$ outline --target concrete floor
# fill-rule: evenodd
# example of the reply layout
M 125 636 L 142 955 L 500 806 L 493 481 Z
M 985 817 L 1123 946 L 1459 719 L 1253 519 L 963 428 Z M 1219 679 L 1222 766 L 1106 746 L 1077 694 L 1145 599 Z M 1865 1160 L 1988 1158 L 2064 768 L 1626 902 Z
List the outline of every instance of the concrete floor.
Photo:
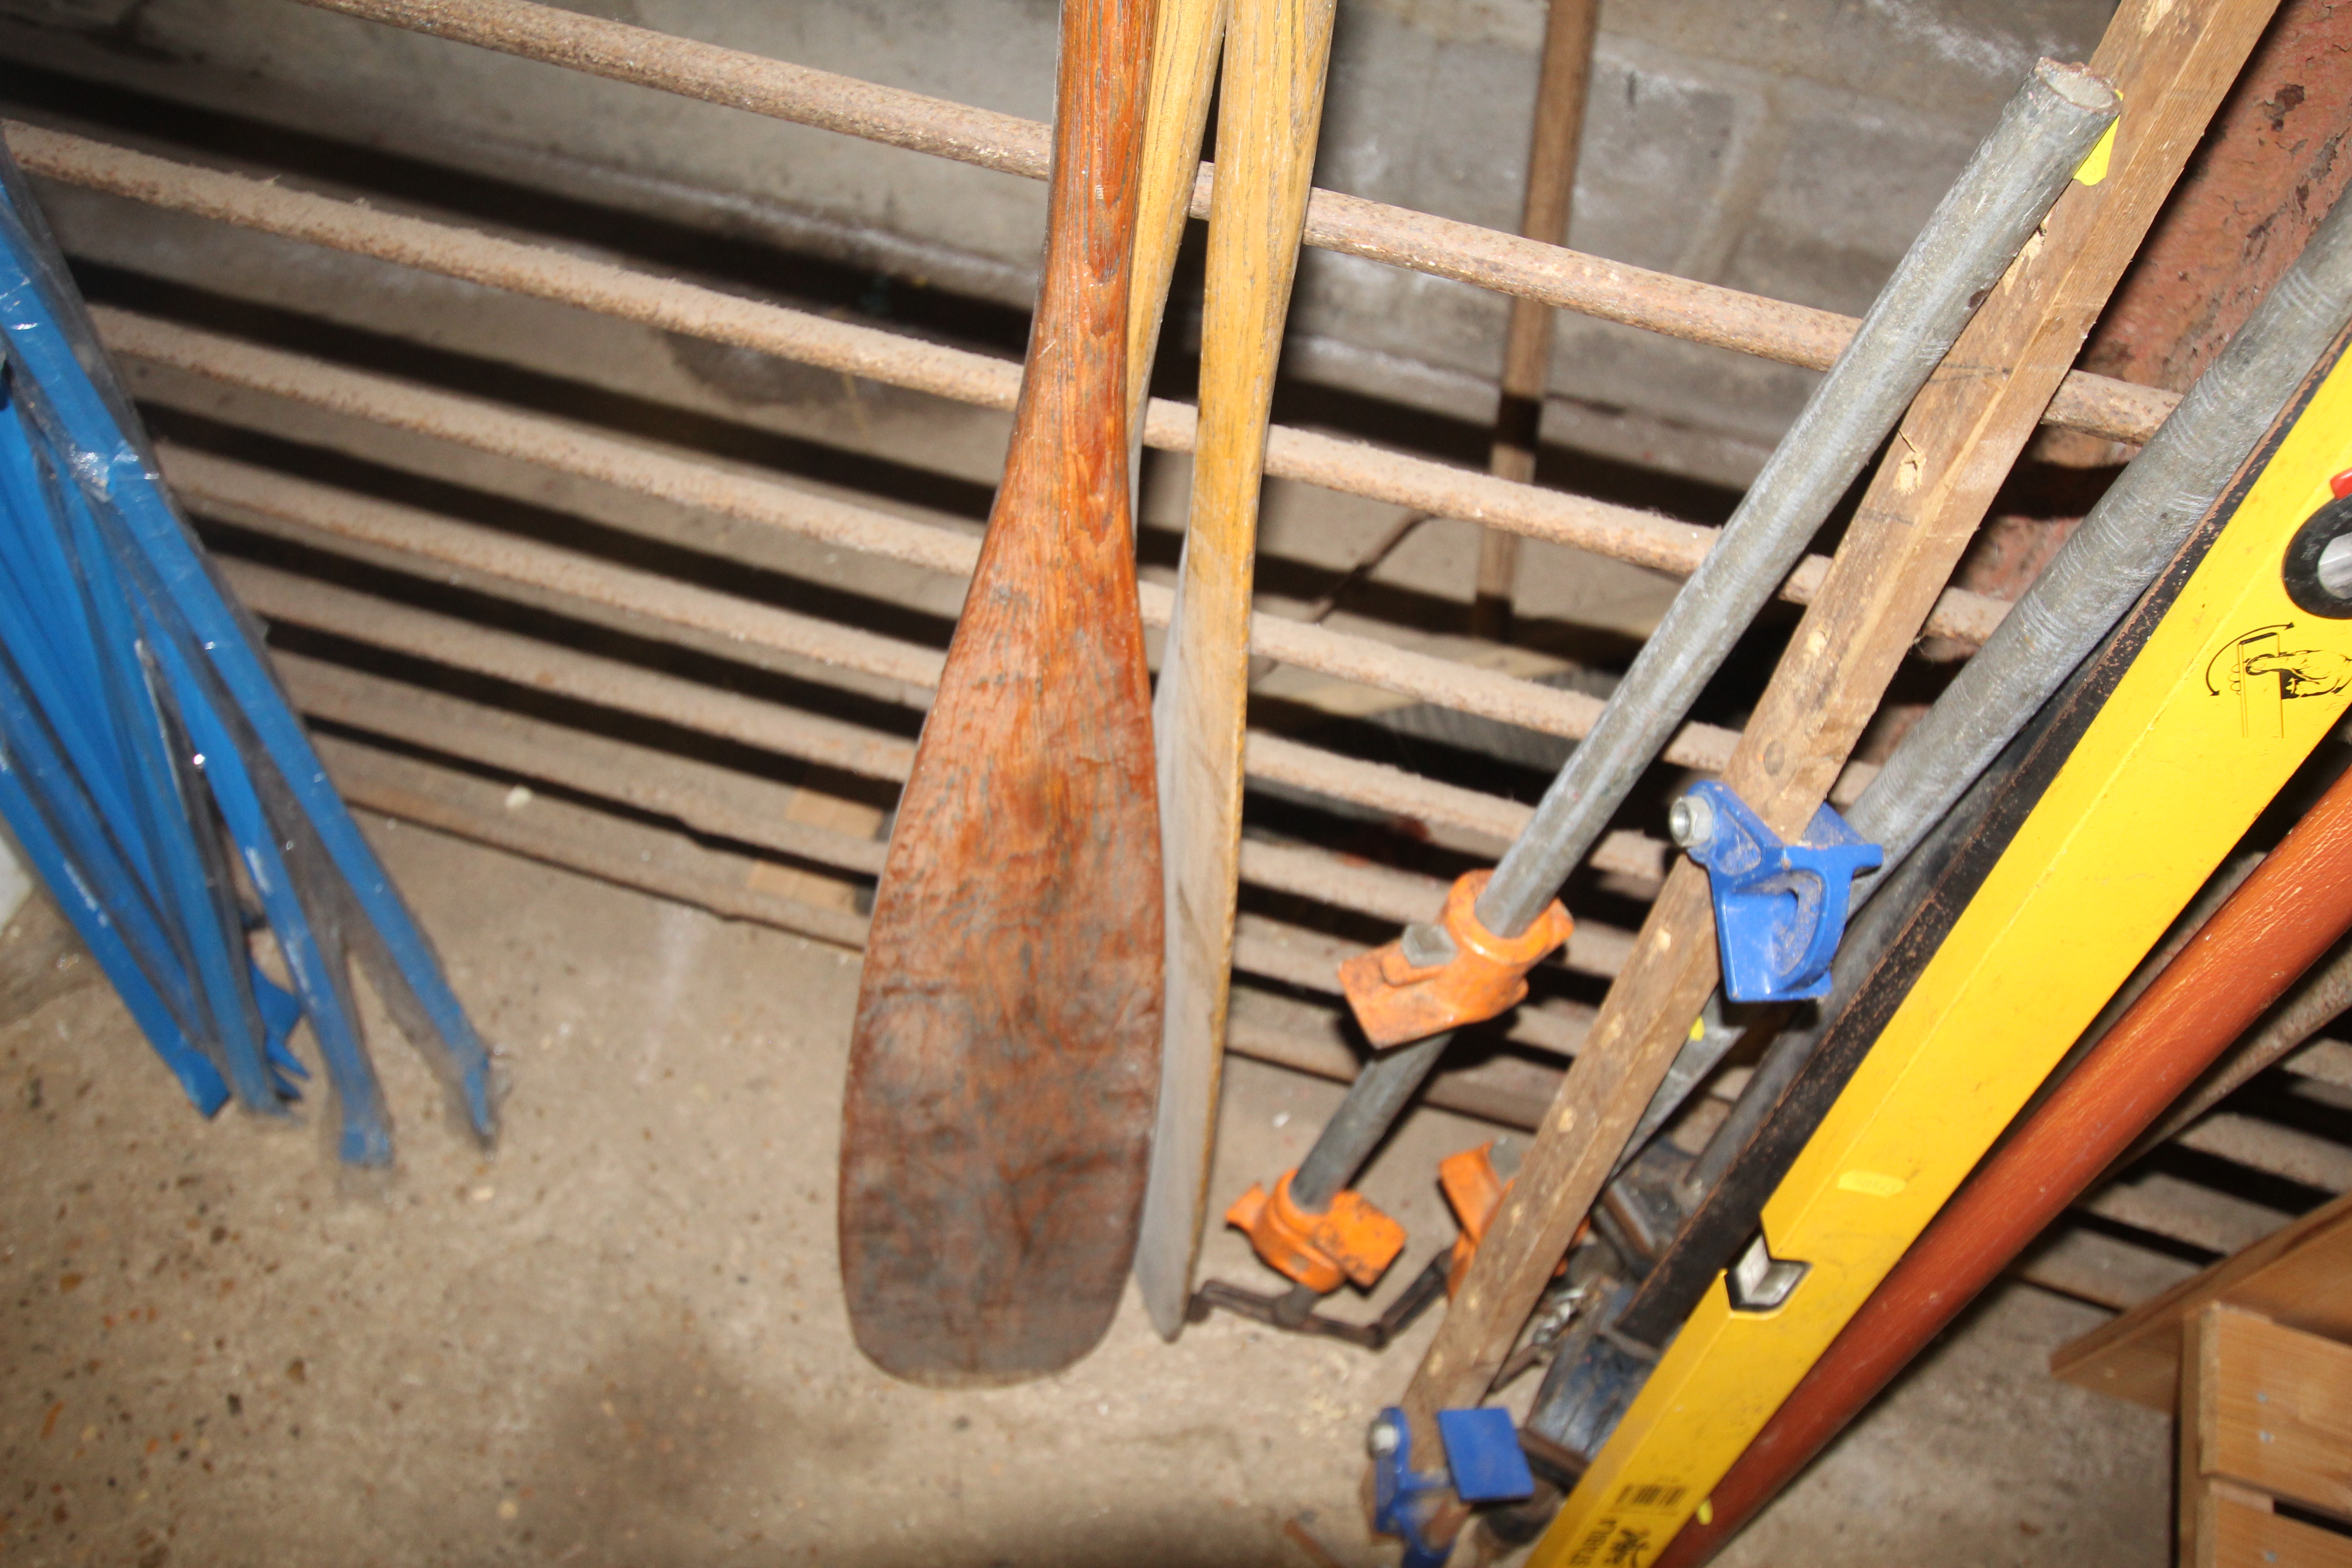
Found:
M 1011 1390 L 940 1394 L 891 1383 L 857 1357 L 839 1310 L 833 1240 L 836 1110 L 857 957 L 374 818 L 368 823 L 510 1077 L 503 1144 L 485 1156 L 446 1118 L 435 1079 L 379 1019 L 375 1052 L 399 1120 L 400 1168 L 368 1180 L 335 1169 L 315 1118 L 285 1127 L 194 1117 L 103 984 L 46 946 L 40 917 L 21 917 L 0 957 L 0 1560 L 37 1563 L 1383 1563 L 1396 1549 L 1367 1539 L 1354 1503 L 1365 1423 L 1400 1388 L 1431 1327 L 1383 1358 L 1215 1320 L 1163 1346 L 1132 1299 L 1102 1348 L 1061 1377 Z M 2168 1423 L 2048 1380 L 2045 1352 L 2098 1321 L 2093 1310 L 2018 1285 L 1993 1297 L 1724 1559 L 1731 1564 L 2157 1564 L 2168 1551 Z M 1230 1072 L 1217 1198 L 1298 1157 L 1337 1089 L 1241 1061 Z M 1402 1131 L 1365 1181 L 1424 1246 L 1452 1233 L 1433 1186 L 1433 1160 L 1489 1135 L 1483 1125 L 1423 1110 Z M 1258 1277 L 1236 1237 L 1212 1238 L 1208 1268 L 1236 1280 Z

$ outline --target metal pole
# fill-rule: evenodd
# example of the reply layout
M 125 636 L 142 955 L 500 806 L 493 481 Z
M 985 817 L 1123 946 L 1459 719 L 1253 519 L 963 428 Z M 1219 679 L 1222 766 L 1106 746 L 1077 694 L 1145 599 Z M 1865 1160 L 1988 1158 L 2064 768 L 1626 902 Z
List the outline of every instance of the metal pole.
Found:
M 2084 520 L 1984 646 L 1903 741 L 1847 816 L 1856 832 L 1885 846 L 1884 864 L 1853 889 L 1855 916 L 1835 973 L 1859 975 L 1876 960 L 1859 913 L 1952 805 L 2115 625 L 2224 491 L 2242 461 L 2352 315 L 2352 217 L 2340 204 L 2318 227 L 2297 260 Z M 1780 1035 L 1688 1179 L 1691 1189 L 1703 1192 L 1718 1179 L 1758 1118 L 1809 1057 L 1824 1027 L 1810 1026 Z M 1818 1009 L 1824 1025 L 1842 1005 L 1840 989 Z M 1671 1082 L 1690 1079 L 1679 1055 Z M 1696 1057 L 1707 1044 L 1695 1040 L 1682 1054 Z
M 2118 478 L 1988 643 L 1912 730 L 1849 816 L 1855 828 L 1886 846 L 1885 868 L 1855 895 L 1858 905 L 1895 879 L 1913 852 L 2107 633 L 2227 490 L 2245 459 L 2352 318 L 2352 204 L 2339 204 L 2313 236 L 2303 253 L 2134 462 Z M 1912 900 L 1903 895 L 1870 902 L 1855 919 L 1832 968 L 1832 991 L 1811 1023 L 1780 1036 L 1682 1185 L 1695 1219 L 1704 1215 L 1711 1241 L 1692 1242 L 1689 1220 L 1675 1245 L 1706 1251 L 1653 1273 L 1628 1310 L 1626 1329 L 1654 1343 L 1695 1305 L 1696 1294 L 1748 1234 L 1780 1173 L 1756 1167 L 1759 1157 L 1785 1168 L 1801 1140 L 1781 1130 L 1769 1156 L 1757 1153 L 1753 1141 L 1776 1104 L 1807 1066 L 1863 978 L 1877 964 Z M 1736 1167 L 1745 1166 L 1738 1188 L 1750 1195 L 1735 1210 L 1707 1199 Z
M 1710 1514 L 1677 1534 L 1658 1566 L 1701 1564 L 1866 1404 L 2202 1071 L 2352 925 L 2352 773 L 2333 787 L 2071 1076 L 1933 1223 L 1824 1353 L 1710 1495 Z
M 1523 933 L 1602 834 L 1608 821 L 1753 618 L 2016 256 L 2116 110 L 2114 91 L 2084 68 L 2044 60 L 2034 68 L 1878 297 L 1852 341 L 1777 448 L 1706 558 L 1679 594 L 1591 732 L 1575 750 L 1477 901 L 1476 915 L 1485 927 L 1507 938 Z
M 1523 933 L 1588 852 L 1756 613 L 1771 594 L 2005 270 L 2116 110 L 2113 90 L 2084 68 L 2043 60 L 2028 78 L 1900 264 L 1852 340 L 1779 446 L 1595 724 L 1554 780 L 1528 826 L 1515 839 L 1475 907 L 1479 922 L 1505 938 Z M 1338 1188 L 1373 1146 L 1435 1058 L 1429 1040 L 1369 1064 L 1300 1169 L 1341 1170 Z M 1406 937 L 1451 943 L 1436 927 L 1414 927 Z M 1304 1205 L 1310 1197 L 1297 1179 L 1292 1193 Z
M 2237 468 L 2352 315 L 2352 210 L 2339 202 L 2258 309 L 2061 549 L 2050 564 L 1870 783 L 1848 816 L 1856 829 L 1885 846 L 1883 879 L 2113 626 L 2222 494 Z

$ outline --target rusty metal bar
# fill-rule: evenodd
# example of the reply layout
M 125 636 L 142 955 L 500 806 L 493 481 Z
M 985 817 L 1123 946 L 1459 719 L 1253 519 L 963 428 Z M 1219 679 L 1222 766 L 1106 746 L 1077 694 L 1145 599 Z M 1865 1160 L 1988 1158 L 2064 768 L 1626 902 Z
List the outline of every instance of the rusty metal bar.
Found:
M 1045 124 L 524 0 L 304 0 L 324 9 L 1036 180 L 1047 174 L 1048 131 Z M 1309 197 L 1305 243 L 1698 342 L 1816 370 L 1831 365 L 1858 323 L 1851 318 L 1636 268 L 1482 227 L 1317 188 Z M 2169 393 L 2075 372 L 2061 388 L 2046 420 L 2125 441 L 2144 442 L 2176 399 Z M 1206 217 L 1214 167 L 1202 164 L 1192 199 L 1192 215 Z
M 518 776 L 594 796 L 676 820 L 688 829 L 870 876 L 879 873 L 885 844 L 792 821 L 787 814 L 795 791 L 790 786 L 647 747 L 555 724 L 311 658 L 280 652 L 277 661 L 304 713 Z M 1337 994 L 1337 963 L 1361 952 L 1360 945 L 1261 917 L 1245 917 L 1235 961 L 1245 971 L 1307 990 Z M 742 918 L 761 919 L 855 945 L 864 941 L 863 923 L 852 928 L 818 905 L 821 920 L 802 915 L 803 900 L 780 911 L 753 880 L 757 899 L 710 900 L 665 882 L 655 889 Z M 1563 1056 L 1573 1055 L 1590 1022 L 1591 1009 L 1554 1002 L 1521 1008 L 1506 1035 L 1517 1044 Z M 535 797 L 502 805 L 509 816 L 521 819 L 499 844 L 546 858 L 530 825 L 547 818 L 551 803 Z M 611 873 L 605 858 L 575 857 L 569 860 L 603 876 Z
M 222 566 L 244 601 L 264 616 L 680 725 L 698 729 L 876 776 L 904 778 L 912 746 L 886 736 L 854 750 L 845 738 L 873 733 L 709 688 L 326 584 L 257 563 L 231 559 Z M 1393 816 L 1504 839 L 1528 809 L 1506 800 L 1253 731 L 1244 760 L 1251 774 Z M 1664 843 L 1621 831 L 1605 839 L 1590 861 L 1597 869 L 1654 882 L 1663 876 Z M 873 771 L 883 741 L 907 747 L 908 763 L 894 763 L 894 774 Z M 820 744 L 835 746 L 842 760 L 811 754 Z M 774 738 L 751 741 L 755 731 Z
M 349 544 L 392 549 L 508 583 L 544 582 L 527 569 L 543 559 L 555 570 L 574 572 L 581 558 L 442 517 L 181 447 L 166 446 L 162 454 L 166 476 L 184 501 L 247 526 L 283 534 L 285 524 Z M 1603 704 L 1598 699 L 1341 633 L 1259 614 L 1253 620 L 1253 651 L 1263 657 L 1568 739 L 1582 737 Z M 971 556 L 974 542 L 961 534 L 824 500 L 828 515 L 864 513 L 902 560 L 920 551 L 929 560 Z M 1665 755 L 1675 764 L 1709 771 L 1720 769 L 1737 733 L 1713 725 L 1686 724 Z M 1149 583 L 1139 588 L 1146 624 L 1165 626 L 1171 594 Z M 792 529 L 803 493 L 772 486 L 788 498 L 763 518 Z M 1864 765 L 1840 785 L 1858 789 L 1875 772 Z M 929 542 L 907 542 L 915 529 L 939 537 Z
M 9 142 L 35 170 L 154 201 L 176 194 L 187 210 L 436 271 L 985 406 L 1010 408 L 1019 391 L 1017 364 L 698 288 L 537 247 L 178 164 L 29 127 L 10 126 Z M 1265 470 L 1272 475 L 1496 528 L 1686 576 L 1711 548 L 1717 531 L 1288 426 L 1269 433 Z M 97 311 L 119 351 L 322 406 L 381 401 L 387 387 L 428 399 L 437 395 L 114 310 Z M 362 414 L 491 451 L 533 420 L 466 399 L 447 399 L 464 416 L 418 424 L 387 415 Z M 1927 621 L 1927 632 L 1968 644 L 1983 641 L 2007 609 L 2002 600 L 1948 589 Z M 1152 399 L 1143 438 L 1157 448 L 1191 450 L 1196 417 L 1191 405 Z M 1780 592 L 1793 602 L 1809 603 L 1828 566 L 1824 556 L 1803 561 Z M 671 458 L 691 476 L 672 476 L 688 490 L 711 489 L 716 471 Z M 599 438 L 575 436 L 566 451 L 576 462 Z M 837 542 L 889 554 L 882 542 Z M 554 456 L 531 459 L 583 472 Z M 688 504 L 726 510 L 711 501 L 673 496 Z M 208 370 L 212 354 L 235 355 Z

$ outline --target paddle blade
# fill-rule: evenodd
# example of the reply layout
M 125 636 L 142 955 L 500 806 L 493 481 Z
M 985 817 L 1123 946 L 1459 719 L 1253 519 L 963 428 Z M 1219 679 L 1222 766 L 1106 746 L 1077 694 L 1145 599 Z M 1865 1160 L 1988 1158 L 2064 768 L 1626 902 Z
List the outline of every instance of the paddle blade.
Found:
M 1093 1348 L 1115 1315 L 1133 1250 L 1157 1094 L 1161 1020 L 1162 897 L 1149 700 L 1129 521 L 1124 346 L 1143 47 L 1142 7 L 1127 0 L 1073 0 L 1064 12 L 1061 89 L 1045 277 L 1006 473 L 899 810 L 874 914 L 862 980 L 845 1110 L 839 1241 L 848 1310 L 858 1345 L 885 1372 L 929 1384 L 1003 1384 L 1057 1371 Z

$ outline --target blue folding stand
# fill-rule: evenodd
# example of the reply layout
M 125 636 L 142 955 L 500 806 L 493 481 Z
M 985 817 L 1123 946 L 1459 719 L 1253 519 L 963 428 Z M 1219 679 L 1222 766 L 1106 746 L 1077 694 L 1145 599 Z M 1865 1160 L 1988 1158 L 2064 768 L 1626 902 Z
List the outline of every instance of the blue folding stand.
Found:
M 232 1096 L 255 1111 L 282 1115 L 308 1074 L 286 1043 L 296 1019 L 307 1019 L 341 1110 L 340 1156 L 353 1164 L 388 1164 L 392 1136 L 359 1020 L 347 963 L 356 956 L 398 1025 L 443 1071 L 478 1136 L 489 1141 L 496 1127 L 489 1059 L 423 934 L 336 793 L 268 664 L 257 632 L 213 574 L 201 543 L 175 510 L 25 181 L 0 149 L 0 816 L 192 1101 L 209 1116 Z M 277 986 L 252 959 L 250 926 L 265 925 L 275 937 L 294 991 Z

